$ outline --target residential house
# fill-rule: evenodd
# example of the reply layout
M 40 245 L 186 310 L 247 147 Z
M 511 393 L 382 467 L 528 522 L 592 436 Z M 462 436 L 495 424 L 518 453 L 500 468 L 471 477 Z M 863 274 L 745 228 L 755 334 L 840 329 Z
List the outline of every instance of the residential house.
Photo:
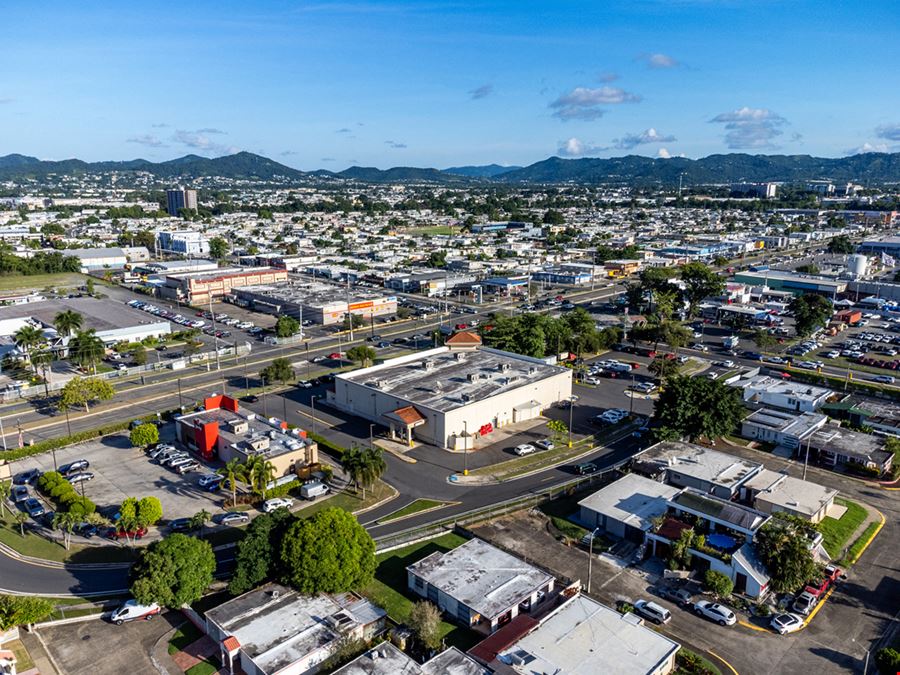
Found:
M 795 478 L 783 473 L 763 469 L 744 484 L 742 491 L 743 500 L 752 504 L 757 510 L 771 515 L 780 512 L 801 517 L 814 523 L 821 521 L 833 507 L 838 491 L 807 481 Z
M 646 532 L 651 529 L 653 519 L 665 513 L 668 508 L 668 501 L 679 492 L 679 488 L 661 483 L 634 473 L 630 473 L 583 499 L 579 502 L 580 510 L 580 521 L 591 530 L 599 528 L 609 535 L 639 544 L 644 542 Z
M 491 634 L 520 614 L 530 614 L 540 607 L 544 607 L 554 589 L 555 578 L 545 572 L 479 539 L 475 538 L 446 553 L 435 552 L 407 568 L 409 589 L 416 594 L 433 602 L 444 612 L 462 625 L 485 634 Z
M 741 432 L 742 437 L 749 439 L 756 440 L 791 449 L 796 449 L 802 441 L 825 425 L 828 419 L 827 415 L 821 413 L 809 412 L 798 413 L 770 408 L 762 408 L 753 412 L 742 421 Z
M 691 487 L 703 493 L 713 494 L 724 499 L 732 499 L 737 495 L 743 483 L 762 469 L 762 464 L 742 459 L 726 453 L 694 444 L 682 442 L 661 442 L 651 447 L 642 455 L 638 471 L 662 476 L 665 481 L 677 487 Z

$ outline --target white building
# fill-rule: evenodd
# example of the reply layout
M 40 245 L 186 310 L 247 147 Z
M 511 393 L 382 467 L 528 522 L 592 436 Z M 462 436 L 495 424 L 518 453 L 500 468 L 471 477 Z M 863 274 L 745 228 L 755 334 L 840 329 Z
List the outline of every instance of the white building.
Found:
M 769 376 L 757 375 L 738 380 L 731 385 L 743 389 L 742 397 L 745 402 L 760 406 L 773 407 L 800 412 L 809 412 L 814 411 L 827 402 L 833 391 L 827 388 L 777 379 Z
M 534 673 L 557 673 L 569 675 L 665 675 L 675 670 L 675 657 L 681 645 L 662 634 L 643 625 L 643 620 L 633 613 L 622 614 L 584 595 L 579 594 L 553 611 L 533 630 L 497 655 L 497 661 L 510 669 L 501 672 Z
M 392 359 L 380 364 L 335 376 L 335 392 L 329 392 L 329 402 L 338 408 L 390 428 L 392 436 L 411 444 L 413 438 L 443 448 L 473 447 L 471 437 L 489 434 L 496 428 L 537 418 L 545 408 L 572 395 L 572 370 L 549 365 L 542 360 L 480 346 L 480 337 L 466 331 L 450 337 L 445 346 Z
M 645 533 L 651 529 L 653 519 L 665 513 L 668 507 L 667 502 L 679 492 L 678 488 L 632 473 L 624 476 L 580 501 L 580 521 L 591 530 L 598 528 L 613 536 L 640 544 L 644 542 Z

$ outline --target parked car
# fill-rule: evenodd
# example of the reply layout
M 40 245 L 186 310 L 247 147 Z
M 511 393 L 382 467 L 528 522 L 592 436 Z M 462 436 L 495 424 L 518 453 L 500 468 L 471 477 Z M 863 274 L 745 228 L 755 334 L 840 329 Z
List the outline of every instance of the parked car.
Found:
M 27 486 L 23 485 L 15 485 L 11 491 L 10 498 L 13 503 L 17 504 L 30 498 L 30 494 Z
M 534 453 L 536 450 L 534 446 L 530 444 L 520 444 L 514 448 L 514 453 L 519 456 L 523 456 Z
M 657 594 L 663 598 L 671 601 L 683 608 L 687 608 L 693 605 L 694 601 L 693 596 L 687 589 L 674 586 L 661 586 L 657 588 Z
M 32 518 L 36 518 L 42 515 L 45 511 L 43 506 L 40 501 L 33 497 L 32 497 L 25 500 L 23 504 L 24 508 Z
M 290 509 L 294 505 L 294 500 L 290 498 L 273 498 L 265 501 L 263 505 L 263 513 L 270 513 L 281 507 Z
M 71 473 L 81 472 L 90 467 L 90 462 L 86 459 L 80 459 L 60 466 L 58 472 L 64 476 L 66 476 Z
M 14 485 L 33 485 L 42 474 L 41 470 L 35 469 L 30 469 L 16 474 L 13 480 Z
M 197 483 L 199 487 L 203 488 L 207 487 L 212 484 L 221 482 L 223 479 L 223 477 L 217 474 L 204 474 L 198 478 Z
M 259 401 L 260 400 L 258 396 L 252 394 L 242 397 L 241 401 L 248 403 L 255 403 Z
M 84 471 L 86 472 L 79 472 L 68 476 L 67 479 L 70 483 L 75 484 L 92 480 L 94 477 L 94 473 Z
M 148 605 L 139 605 L 137 601 L 132 599 L 127 601 L 110 616 L 110 620 L 117 625 L 121 625 L 127 622 L 141 619 L 150 620 L 155 616 L 161 613 L 161 607 L 155 603 Z
M 803 619 L 795 614 L 787 613 L 781 613 L 773 617 L 770 622 L 770 626 L 777 632 L 782 635 L 794 632 L 799 630 L 803 627 L 804 623 Z
M 555 447 L 555 443 L 549 438 L 539 440 L 535 444 L 545 450 L 553 450 Z
M 108 528 L 106 535 L 107 538 L 115 540 L 128 538 L 131 539 L 141 539 L 147 532 L 146 528 L 142 527 L 132 530 L 121 529 L 115 526 Z
M 723 605 L 709 601 L 702 600 L 694 603 L 694 612 L 698 615 L 709 619 L 718 623 L 723 626 L 729 626 L 734 625 L 737 621 L 737 617 L 733 610 Z
M 239 525 L 250 521 L 250 515 L 244 512 L 231 512 L 223 515 L 219 520 L 219 524 L 224 525 Z
M 83 522 L 73 527 L 73 532 L 85 538 L 91 538 L 97 535 L 99 530 L 97 526 L 93 524 L 85 522 Z
M 805 590 L 798 595 L 792 604 L 792 609 L 796 612 L 804 616 L 808 615 L 816 605 L 818 602 L 819 598 Z
M 191 461 L 178 465 L 175 469 L 181 476 L 192 471 L 198 470 L 200 467 L 200 463 L 193 459 L 189 460 Z
M 895 380 L 894 376 L 883 375 L 879 375 L 872 378 L 872 381 L 875 382 L 887 384 L 894 384 Z
M 671 619 L 671 613 L 663 607 L 651 601 L 641 599 L 634 602 L 634 609 L 636 613 L 652 621 L 657 624 L 663 624 L 668 623 Z
M 172 532 L 188 532 L 194 529 L 191 518 L 184 517 L 171 520 L 168 524 L 168 529 Z

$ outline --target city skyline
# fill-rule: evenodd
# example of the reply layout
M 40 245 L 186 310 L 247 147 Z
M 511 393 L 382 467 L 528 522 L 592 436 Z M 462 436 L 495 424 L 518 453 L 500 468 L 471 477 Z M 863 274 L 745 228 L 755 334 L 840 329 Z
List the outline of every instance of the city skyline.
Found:
M 19 153 L 49 159 L 121 160 L 141 157 L 157 162 L 191 153 L 212 157 L 244 150 L 268 156 L 295 168 L 339 170 L 351 165 L 444 167 L 467 164 L 529 164 L 555 154 L 562 157 L 642 155 L 700 157 L 716 153 L 807 154 L 832 157 L 863 151 L 900 151 L 900 94 L 888 83 L 900 49 L 890 38 L 900 11 L 888 5 L 849 6 L 839 2 L 728 2 L 643 0 L 639 2 L 573 3 L 551 9 L 536 3 L 353 2 L 306 4 L 262 2 L 246 8 L 237 3 L 195 3 L 189 7 L 119 8 L 91 2 L 75 8 L 59 3 L 11 8 L 1 33 L 11 57 L 0 64 L 0 154 Z

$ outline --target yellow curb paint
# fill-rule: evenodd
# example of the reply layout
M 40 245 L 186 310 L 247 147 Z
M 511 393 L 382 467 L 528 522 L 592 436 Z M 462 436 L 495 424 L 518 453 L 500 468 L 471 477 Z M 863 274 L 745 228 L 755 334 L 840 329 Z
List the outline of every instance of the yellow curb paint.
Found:
M 835 590 L 836 586 L 831 586 L 823 598 L 813 609 L 809 615 L 804 622 L 803 627 L 798 630 L 802 630 L 806 628 L 816 615 L 822 608 Z
M 727 661 L 723 658 L 711 650 L 707 650 L 707 654 L 708 653 L 723 663 L 735 675 L 739 675 L 735 668 Z
M 742 621 L 738 621 L 738 624 L 745 627 L 755 631 L 768 633 L 771 632 L 769 629 L 763 628 L 747 622 L 740 620 Z
M 874 539 L 878 535 L 885 524 L 886 520 L 884 515 L 879 510 L 875 509 L 878 513 L 881 520 L 878 526 L 869 539 L 863 546 L 862 548 L 856 556 L 851 562 L 851 564 L 855 564 L 858 561 Z

